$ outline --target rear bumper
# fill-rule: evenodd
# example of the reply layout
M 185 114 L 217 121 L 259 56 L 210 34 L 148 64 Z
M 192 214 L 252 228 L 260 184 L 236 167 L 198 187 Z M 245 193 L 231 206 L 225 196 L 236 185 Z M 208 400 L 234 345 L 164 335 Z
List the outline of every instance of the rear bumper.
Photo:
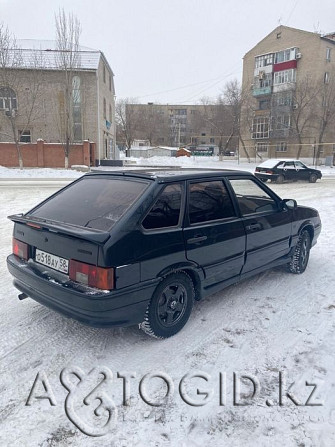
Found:
M 37 273 L 27 262 L 21 260 L 13 255 L 7 257 L 7 268 L 14 278 L 13 284 L 16 288 L 38 302 L 66 316 L 74 319 L 90 326 L 98 327 L 127 326 L 138 324 L 142 322 L 147 307 L 151 297 L 160 279 L 152 280 L 117 290 L 105 292 L 101 292 L 96 289 L 85 293 L 57 282 L 51 281 Z
M 260 172 L 255 172 L 255 174 L 254 175 L 261 180 L 276 180 L 279 174 L 268 174 Z

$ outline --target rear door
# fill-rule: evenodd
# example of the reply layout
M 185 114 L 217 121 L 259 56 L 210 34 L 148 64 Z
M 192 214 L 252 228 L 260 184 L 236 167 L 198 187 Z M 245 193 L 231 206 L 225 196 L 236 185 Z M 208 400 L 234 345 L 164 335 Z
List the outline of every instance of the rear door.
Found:
M 289 162 L 285 162 L 283 170 L 285 171 L 283 173 L 286 180 L 295 180 L 299 179 L 299 176 L 296 169 L 295 165 L 293 161 L 287 161 Z
M 310 175 L 310 171 L 304 164 L 299 161 L 295 161 L 295 169 L 296 167 L 297 175 L 298 179 L 303 180 L 309 180 Z
M 245 232 L 243 224 L 232 201 L 227 189 L 222 179 L 194 181 L 188 181 L 188 189 L 184 233 L 186 253 L 188 260 L 195 262 L 203 268 L 205 275 L 204 287 L 209 286 L 239 275 L 244 264 L 245 240 Z
M 271 190 L 260 184 L 254 179 L 240 177 L 242 178 L 231 178 L 230 181 L 231 186 L 235 193 L 246 233 L 246 258 L 244 267 L 242 273 L 246 273 L 263 266 L 287 254 L 290 249 L 291 223 L 291 213 L 287 210 L 283 210 L 277 197 L 271 193 Z
M 170 270 L 172 265 L 183 264 L 186 262 L 182 225 L 184 197 L 184 182 L 178 182 L 169 184 L 163 186 L 158 196 L 155 200 L 150 209 L 142 221 L 141 225 L 142 229 L 135 235 L 132 244 L 135 257 L 141 263 L 141 280 L 143 281 L 154 278 L 168 270 Z

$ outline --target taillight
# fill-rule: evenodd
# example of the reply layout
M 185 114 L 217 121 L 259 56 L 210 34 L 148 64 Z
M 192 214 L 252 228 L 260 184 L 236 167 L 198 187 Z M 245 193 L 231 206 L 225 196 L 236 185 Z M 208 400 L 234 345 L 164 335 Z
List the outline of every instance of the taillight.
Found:
M 269 174 L 273 174 L 273 171 L 269 170 L 267 170 L 266 173 Z
M 88 285 L 88 286 L 106 290 L 110 290 L 114 288 L 114 268 L 104 268 L 84 263 L 71 259 L 69 263 L 69 276 L 71 280 Z
M 14 238 L 13 237 L 12 244 L 13 254 L 24 260 L 28 260 L 28 253 L 29 245 L 25 243 Z

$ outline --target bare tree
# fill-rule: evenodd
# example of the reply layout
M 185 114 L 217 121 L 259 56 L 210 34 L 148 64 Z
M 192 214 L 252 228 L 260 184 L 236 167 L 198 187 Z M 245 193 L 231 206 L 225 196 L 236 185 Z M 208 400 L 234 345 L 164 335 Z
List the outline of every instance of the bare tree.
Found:
M 226 151 L 234 138 L 238 139 L 241 143 L 247 158 L 250 159 L 243 140 L 240 127 L 242 105 L 245 101 L 245 96 L 242 92 L 239 82 L 235 79 L 226 83 L 220 94 L 213 100 L 206 98 L 202 98 L 202 104 L 204 105 L 203 114 L 205 122 L 211 127 L 219 138 L 219 155 L 222 156 Z
M 116 101 L 115 115 L 119 137 L 126 148 L 126 157 L 130 156 L 130 149 L 136 134 L 136 130 L 140 121 L 140 114 L 136 108 L 132 107 L 132 105 L 137 103 L 137 100 L 134 98 L 124 98 Z
M 30 52 L 27 57 L 23 60 L 22 50 L 17 45 L 15 38 L 3 24 L 0 24 L 0 109 L 4 109 L 4 113 L 0 115 L 0 122 L 4 123 L 5 131 L 1 133 L 6 137 L 14 141 L 16 147 L 19 167 L 23 170 L 23 159 L 21 149 L 21 141 L 24 135 L 30 128 L 33 122 L 38 119 L 41 114 L 41 109 L 36 106 L 39 99 L 43 75 L 41 68 L 43 64 L 42 55 L 38 52 Z
M 335 109 L 335 69 L 333 72 L 328 74 L 329 78 L 327 80 L 323 85 L 319 92 L 317 108 L 318 114 L 319 127 L 317 130 L 317 149 L 316 158 L 318 159 L 324 142 L 325 136 L 328 130 L 332 130 L 332 142 L 334 141 Z
M 158 104 L 150 104 L 144 106 L 141 111 L 139 109 L 140 115 L 136 115 L 136 135 L 141 139 L 148 140 L 150 145 L 156 144 L 160 135 L 160 131 L 163 123 L 160 116 L 158 112 L 159 106 Z
M 293 92 L 292 101 L 291 105 L 292 109 L 291 118 L 292 118 L 291 127 L 292 133 L 298 142 L 297 159 L 300 159 L 304 139 L 311 136 L 314 132 L 311 124 L 314 123 L 317 115 L 317 106 L 318 98 L 320 95 L 320 84 L 315 81 L 308 73 L 304 78 L 299 81 L 296 88 Z
M 237 79 L 233 79 L 235 80 L 228 81 L 224 87 L 223 92 L 223 96 L 225 103 L 229 106 L 228 111 L 230 115 L 230 130 L 228 138 L 226 144 L 225 148 L 227 148 L 231 140 L 234 136 L 238 136 L 238 138 L 242 146 L 244 153 L 250 163 L 250 157 L 248 153 L 242 136 L 240 124 L 241 124 L 241 113 L 242 107 L 247 101 L 247 97 Z
M 212 99 L 208 98 L 202 98 L 201 102 L 203 105 L 203 116 L 205 123 L 213 129 L 215 134 L 219 139 L 218 148 L 219 146 L 219 155 L 222 156 L 225 150 L 228 145 L 231 137 L 227 134 L 230 132 L 231 124 L 229 121 L 231 117 L 229 113 L 228 108 L 224 100 L 224 96 L 220 93 L 216 98 Z
M 81 30 L 79 19 L 72 14 L 66 14 L 63 8 L 55 15 L 56 35 L 56 42 L 57 56 L 56 60 L 57 68 L 63 73 L 62 88 L 58 95 L 59 122 L 58 124 L 60 135 L 60 139 L 63 145 L 65 158 L 65 168 L 69 167 L 69 159 L 70 149 L 75 139 L 74 118 L 74 114 L 76 106 L 80 112 L 80 103 L 78 104 L 80 96 L 80 86 L 77 85 L 76 76 L 81 64 L 79 49 L 80 51 L 79 41 Z

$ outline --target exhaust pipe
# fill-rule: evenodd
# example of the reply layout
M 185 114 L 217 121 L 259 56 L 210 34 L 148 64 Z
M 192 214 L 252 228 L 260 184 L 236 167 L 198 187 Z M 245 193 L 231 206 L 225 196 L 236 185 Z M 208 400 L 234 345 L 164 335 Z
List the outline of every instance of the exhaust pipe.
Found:
M 18 295 L 19 300 L 23 300 L 29 297 L 28 296 L 28 295 L 24 293 L 22 293 Z

